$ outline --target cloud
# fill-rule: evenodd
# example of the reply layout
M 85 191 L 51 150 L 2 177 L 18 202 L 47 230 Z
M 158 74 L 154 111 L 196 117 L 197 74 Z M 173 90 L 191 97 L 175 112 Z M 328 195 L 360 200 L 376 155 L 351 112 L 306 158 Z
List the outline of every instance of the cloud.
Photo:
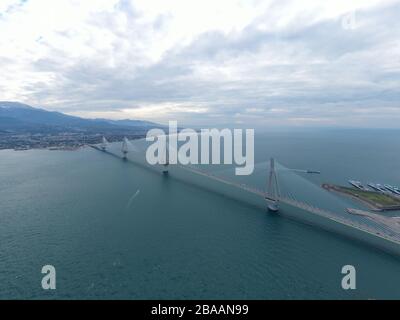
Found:
M 6 0 L 0 7 L 0 99 L 21 101 L 50 109 L 88 117 L 107 116 L 114 118 L 130 117 L 165 122 L 170 119 L 182 121 L 189 125 L 228 125 L 239 122 L 250 125 L 301 125 L 398 126 L 400 93 L 400 22 L 398 1 L 318 1 L 314 0 L 252 1 L 124 0 L 101 0 L 94 3 L 71 0 L 46 1 L 40 0 L 23 2 Z M 344 19 L 349 17 L 353 20 L 351 25 L 343 24 Z

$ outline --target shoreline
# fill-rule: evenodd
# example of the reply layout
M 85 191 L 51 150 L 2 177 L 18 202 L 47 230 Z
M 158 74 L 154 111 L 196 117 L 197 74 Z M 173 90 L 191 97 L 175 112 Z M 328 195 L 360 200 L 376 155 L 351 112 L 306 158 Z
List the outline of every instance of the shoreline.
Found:
M 362 204 L 368 208 L 373 211 L 379 212 L 388 211 L 399 211 L 400 209 L 400 204 L 398 205 L 391 206 L 378 204 L 369 200 L 351 193 L 350 191 L 343 190 L 341 186 L 325 183 L 321 185 L 323 189 L 327 190 L 329 192 L 333 192 L 343 196 L 345 196 Z
M 83 148 L 89 147 L 93 144 L 91 143 L 85 143 L 81 142 L 80 144 L 79 141 L 77 145 L 58 145 L 43 147 L 39 146 L 35 147 L 36 146 L 30 147 L 26 147 L 17 148 L 19 147 L 0 148 L 0 152 L 3 151 L 13 151 L 17 152 L 35 150 L 61 151 L 75 151 L 79 150 Z M 138 140 L 142 139 L 146 137 L 145 135 L 141 135 L 128 138 L 131 141 Z M 113 139 L 109 142 L 111 143 L 124 141 L 121 139 Z

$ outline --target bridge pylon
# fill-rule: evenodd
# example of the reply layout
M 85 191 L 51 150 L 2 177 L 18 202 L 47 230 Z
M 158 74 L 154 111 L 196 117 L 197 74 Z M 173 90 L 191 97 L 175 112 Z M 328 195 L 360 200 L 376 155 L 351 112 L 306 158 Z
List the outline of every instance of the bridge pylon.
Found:
M 268 204 L 267 208 L 268 208 L 269 211 L 274 212 L 278 212 L 279 210 L 279 200 L 280 194 L 278 180 L 275 165 L 275 159 L 271 157 L 270 164 L 270 169 L 268 182 L 267 189 L 267 194 L 265 198 Z
M 162 172 L 164 175 L 168 175 L 169 169 L 169 163 L 170 165 L 169 156 L 169 150 L 167 145 L 166 144 L 165 151 L 165 164 L 163 164 L 163 168 Z
M 101 145 L 100 147 L 102 151 L 106 151 L 106 150 L 108 143 L 107 139 L 103 136 Z
M 127 160 L 127 155 L 129 151 L 128 147 L 128 143 L 129 143 L 128 139 L 125 137 L 123 140 L 122 147 L 123 159 L 126 160 Z

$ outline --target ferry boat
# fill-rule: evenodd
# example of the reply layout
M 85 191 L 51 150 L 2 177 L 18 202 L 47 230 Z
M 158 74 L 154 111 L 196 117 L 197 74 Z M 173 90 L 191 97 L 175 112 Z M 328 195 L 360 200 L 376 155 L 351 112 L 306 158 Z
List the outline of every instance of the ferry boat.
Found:
M 381 192 L 386 193 L 387 193 L 387 189 L 383 186 L 380 184 L 376 184 L 376 185 Z
M 392 185 L 385 184 L 384 187 L 391 192 L 397 195 L 400 195 L 400 192 L 397 187 L 391 186 Z
M 384 193 L 388 191 L 379 184 L 369 183 L 368 184 L 369 188 L 370 187 L 376 191 Z
M 365 191 L 368 189 L 364 187 L 360 181 L 351 180 L 347 181 L 350 182 L 348 183 L 360 190 L 364 190 Z

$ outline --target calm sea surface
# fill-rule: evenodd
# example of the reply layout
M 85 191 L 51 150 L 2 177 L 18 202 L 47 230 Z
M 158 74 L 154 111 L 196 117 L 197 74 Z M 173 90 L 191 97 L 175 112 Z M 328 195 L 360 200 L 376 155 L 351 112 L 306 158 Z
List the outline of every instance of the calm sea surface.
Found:
M 400 299 L 400 258 L 393 256 L 343 237 L 260 209 L 176 179 L 164 177 L 158 173 L 89 148 L 76 151 L 0 151 L 0 299 L 38 298 L 83 299 L 292 299 L 350 299 L 385 298 Z M 299 130 L 289 132 L 275 131 L 266 133 L 258 132 L 256 138 L 256 174 L 245 179 L 261 188 L 267 177 L 265 163 L 272 155 L 287 167 L 321 170 L 322 176 L 309 178 L 316 187 L 323 182 L 346 184 L 348 179 L 400 185 L 400 130 Z M 41 267 L 48 264 L 54 265 L 57 271 L 57 289 L 48 293 L 41 289 Z M 357 290 L 349 292 L 341 289 L 341 267 L 348 264 L 355 265 L 357 272 Z M 307 196 L 318 198 L 318 194 L 311 193 Z

